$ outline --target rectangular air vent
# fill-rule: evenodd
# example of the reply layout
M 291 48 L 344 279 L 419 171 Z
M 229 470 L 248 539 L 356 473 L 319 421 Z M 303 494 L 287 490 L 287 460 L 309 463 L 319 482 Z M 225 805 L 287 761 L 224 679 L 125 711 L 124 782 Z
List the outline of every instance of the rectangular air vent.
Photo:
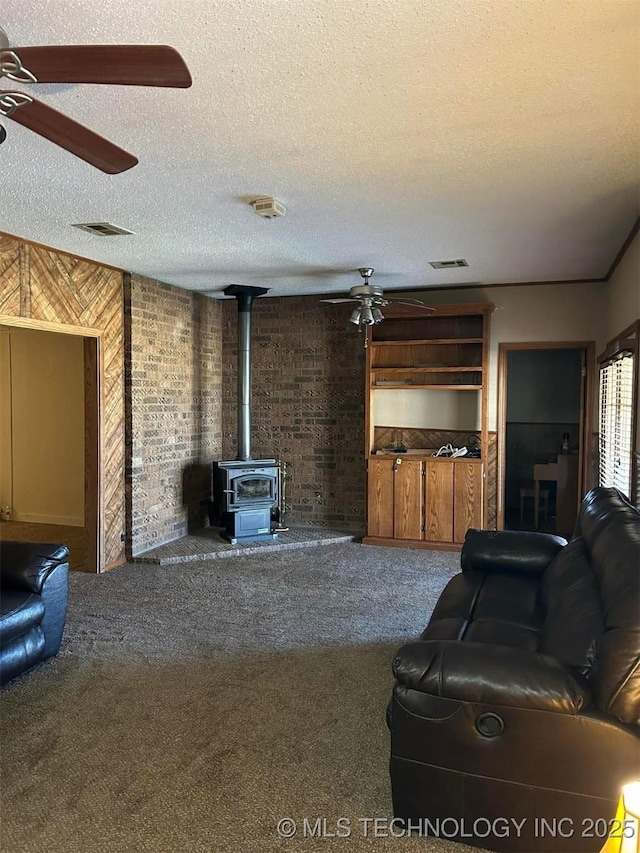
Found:
M 469 266 L 468 262 L 464 259 L 457 259 L 451 260 L 429 262 L 433 269 L 444 269 L 460 267 L 467 267 Z
M 133 235 L 135 232 L 119 227 L 107 222 L 99 222 L 95 223 L 87 223 L 73 224 L 73 227 L 101 236 L 110 236 Z
M 256 213 L 264 218 L 272 218 L 285 216 L 286 208 L 282 203 L 271 197 L 263 197 L 252 202 L 253 209 Z

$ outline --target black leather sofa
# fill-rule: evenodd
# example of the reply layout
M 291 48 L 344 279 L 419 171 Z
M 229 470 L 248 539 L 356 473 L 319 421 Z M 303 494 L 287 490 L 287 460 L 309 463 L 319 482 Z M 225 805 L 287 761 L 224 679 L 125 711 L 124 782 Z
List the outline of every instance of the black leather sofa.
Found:
M 0 684 L 4 684 L 40 662 L 56 654 L 60 646 L 66 618 L 68 595 L 68 549 L 64 545 L 1 541 L 0 546 Z
M 447 584 L 419 641 L 402 646 L 392 661 L 396 681 L 390 708 L 391 750 L 390 771 L 395 816 L 410 829 L 508 853 L 588 853 L 600 850 L 611 825 L 622 784 L 640 777 L 640 514 L 616 489 L 594 489 L 583 499 L 572 542 L 542 533 L 468 530 L 461 556 L 462 571 Z

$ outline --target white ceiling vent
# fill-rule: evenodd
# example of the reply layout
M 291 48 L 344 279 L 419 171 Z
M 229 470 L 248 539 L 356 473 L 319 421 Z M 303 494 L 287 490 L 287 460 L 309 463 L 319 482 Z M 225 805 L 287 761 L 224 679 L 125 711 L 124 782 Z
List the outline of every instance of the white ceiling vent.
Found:
M 107 222 L 99 222 L 97 223 L 87 223 L 73 224 L 73 227 L 101 236 L 110 236 L 131 235 L 135 233 L 129 230 L 119 227 Z
M 262 197 L 252 202 L 253 210 L 259 215 L 265 218 L 271 218 L 282 217 L 286 214 L 286 209 L 284 205 L 275 199 L 270 197 Z
M 457 259 L 451 260 L 437 261 L 429 262 L 430 266 L 435 269 L 444 269 L 462 267 L 467 267 L 469 266 L 468 262 L 464 259 Z

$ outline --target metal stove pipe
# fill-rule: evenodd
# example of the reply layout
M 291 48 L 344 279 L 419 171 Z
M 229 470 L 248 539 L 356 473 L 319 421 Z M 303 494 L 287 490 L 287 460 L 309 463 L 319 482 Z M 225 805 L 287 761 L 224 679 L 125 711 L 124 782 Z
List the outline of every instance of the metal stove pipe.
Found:
M 237 407 L 237 459 L 242 460 L 251 460 L 251 327 L 253 299 L 268 292 L 267 288 L 254 287 L 238 285 L 230 285 L 224 290 L 224 294 L 236 297 L 238 311 L 237 334 L 238 355 L 237 360 L 237 392 L 238 396 Z

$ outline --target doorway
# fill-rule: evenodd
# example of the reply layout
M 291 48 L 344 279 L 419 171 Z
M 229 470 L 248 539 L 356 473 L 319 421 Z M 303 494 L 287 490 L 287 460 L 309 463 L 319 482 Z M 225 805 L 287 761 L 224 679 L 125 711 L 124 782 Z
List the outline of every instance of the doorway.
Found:
M 65 543 L 70 551 L 71 569 L 97 573 L 100 565 L 99 498 L 99 337 L 80 334 L 86 330 L 76 329 L 71 333 L 43 324 L 23 322 L 0 325 L 0 507 L 2 515 L 0 534 L 1 539 Z
M 498 385 L 498 528 L 503 529 L 539 530 L 571 537 L 579 504 L 589 482 L 594 342 L 533 342 L 500 345 Z

